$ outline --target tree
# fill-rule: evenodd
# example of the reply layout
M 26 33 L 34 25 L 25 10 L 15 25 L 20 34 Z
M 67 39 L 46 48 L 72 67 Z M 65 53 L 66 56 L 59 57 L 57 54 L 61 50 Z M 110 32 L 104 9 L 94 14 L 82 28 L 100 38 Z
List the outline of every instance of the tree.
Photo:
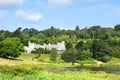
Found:
M 14 31 L 12 35 L 13 37 L 17 37 L 21 39 L 21 33 L 22 35 L 21 29 L 23 28 L 20 27 Z
M 24 51 L 23 46 L 23 44 L 21 43 L 19 38 L 14 37 L 12 38 L 7 38 L 4 40 L 0 42 L 0 56 L 4 58 L 15 58 L 20 56 L 22 51 Z
M 32 37 L 36 35 L 37 33 L 38 35 L 38 31 L 36 29 L 32 28 L 30 30 L 29 28 L 29 33 L 30 37 Z
M 11 37 L 11 32 L 2 30 L 0 30 L 0 41 L 4 40 L 6 38 Z
M 89 49 L 85 50 L 81 51 L 83 52 L 78 52 L 76 58 L 77 56 L 77 60 L 87 60 L 93 57 L 91 56 L 93 55 L 90 51 Z
M 29 34 L 29 29 L 28 28 L 24 28 L 26 29 L 22 30 L 22 33 L 27 34 Z
M 56 48 L 52 48 L 50 52 L 50 60 L 52 61 L 56 61 L 57 59 L 57 49 Z
M 112 57 L 120 58 L 120 47 L 118 46 L 113 46 L 111 49 L 112 53 Z
M 1 30 L 0 31 L 0 41 L 4 40 L 6 36 L 5 31 Z
M 110 47 L 105 41 L 101 40 L 94 40 L 92 46 L 93 58 L 94 58 L 100 61 L 106 62 L 110 60 L 111 58 L 111 52 Z
M 79 25 L 77 25 L 75 29 L 77 31 L 81 30 L 79 29 Z
M 63 60 L 66 62 L 72 62 L 72 64 L 73 66 L 76 60 L 76 55 L 74 51 L 70 49 L 68 50 L 66 50 L 66 51 L 62 53 L 61 58 Z
M 74 32 L 74 30 L 68 30 L 67 29 L 66 34 L 70 36 L 70 38 L 75 35 Z
M 120 24 L 116 25 L 114 27 L 115 32 L 116 31 L 120 31 Z
M 100 34 L 99 35 L 101 27 L 102 26 L 97 25 L 99 26 L 93 26 L 88 29 L 90 34 L 91 38 L 96 39 L 98 39 Z
M 68 42 L 67 41 L 65 45 L 67 50 L 72 49 L 72 43 Z
M 30 53 L 37 54 L 38 54 L 38 58 L 40 55 L 40 54 L 44 54 L 45 52 L 46 51 L 42 48 L 39 48 L 34 50 Z
M 84 50 L 84 42 L 83 41 L 79 41 L 81 42 L 77 42 L 79 43 L 75 46 L 76 50 L 80 51 Z

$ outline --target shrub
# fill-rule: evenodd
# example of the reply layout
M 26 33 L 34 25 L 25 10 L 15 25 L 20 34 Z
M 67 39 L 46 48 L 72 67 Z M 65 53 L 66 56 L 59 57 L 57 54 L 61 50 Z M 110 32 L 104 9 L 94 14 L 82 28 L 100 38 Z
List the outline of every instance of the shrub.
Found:
M 39 61 L 37 62 L 47 62 L 46 58 L 39 57 L 37 60 Z

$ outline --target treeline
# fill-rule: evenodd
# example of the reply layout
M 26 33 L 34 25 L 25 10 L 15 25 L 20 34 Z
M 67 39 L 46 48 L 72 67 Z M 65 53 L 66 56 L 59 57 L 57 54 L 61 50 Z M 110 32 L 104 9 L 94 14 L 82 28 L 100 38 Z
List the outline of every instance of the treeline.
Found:
M 55 43 L 60 41 L 64 41 L 63 40 L 67 42 L 69 42 L 73 44 L 75 44 L 81 40 L 94 39 L 92 40 L 96 39 L 105 40 L 114 38 L 116 39 L 120 37 L 120 25 L 118 24 L 119 25 L 115 25 L 114 28 L 107 28 L 99 26 L 93 26 L 88 28 L 86 27 L 82 29 L 81 30 L 79 26 L 76 26 L 75 30 L 61 30 L 57 28 L 54 28 L 53 25 L 50 29 L 42 30 L 44 31 L 39 31 L 36 29 L 32 28 L 28 29 L 28 28 L 23 29 L 20 27 L 14 31 L 12 32 L 8 31 L 0 30 L 0 41 L 4 40 L 5 38 L 16 37 L 20 38 L 23 44 L 26 45 L 27 45 L 27 43 L 29 40 L 33 42 L 41 44 L 46 43 Z
M 73 30 L 61 30 L 52 26 L 50 29 L 42 30 L 44 31 L 39 31 L 33 28 L 28 29 L 28 28 L 23 29 L 19 27 L 19 28 L 12 32 L 8 31 L 0 30 L 0 41 L 2 41 L 7 38 L 10 38 L 15 37 L 19 38 L 22 43 L 26 46 L 28 45 L 28 41 L 30 40 L 32 42 L 40 44 L 49 43 L 54 43 L 62 41 L 65 41 L 66 45 L 66 50 L 62 56 L 62 59 L 66 61 L 71 61 L 73 62 L 77 60 L 82 60 L 92 58 L 105 62 L 109 61 L 112 58 L 110 57 L 115 57 L 120 58 L 120 37 L 120 24 L 116 25 L 112 28 L 107 27 L 107 28 L 99 26 L 92 26 L 88 28 L 86 27 L 82 29 L 78 26 Z

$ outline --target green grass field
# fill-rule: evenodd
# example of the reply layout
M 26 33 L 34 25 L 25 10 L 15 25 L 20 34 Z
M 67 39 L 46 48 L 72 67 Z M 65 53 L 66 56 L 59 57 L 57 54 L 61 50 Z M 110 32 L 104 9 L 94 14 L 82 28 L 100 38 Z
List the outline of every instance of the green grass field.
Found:
M 100 71 L 96 72 L 98 71 L 80 70 L 82 71 L 58 71 L 60 70 L 54 71 L 50 71 L 44 70 L 41 68 L 46 67 L 73 67 L 81 65 L 78 63 L 77 62 L 74 66 L 70 63 L 65 63 L 61 60 L 60 59 L 60 56 L 58 56 L 58 61 L 59 59 L 60 61 L 61 62 L 57 61 L 53 63 L 50 61 L 49 60 L 49 55 L 41 55 L 41 57 L 46 59 L 46 61 L 42 60 L 44 61 L 41 62 L 37 59 L 34 58 L 38 55 L 30 54 L 23 54 L 16 60 L 12 60 L 0 58 L 0 80 L 120 80 L 120 75 L 114 74 L 108 74 L 104 72 Z M 115 59 L 114 57 L 113 61 L 106 63 L 108 65 L 110 63 L 114 63 L 115 61 L 117 65 L 119 63 L 119 59 Z M 92 63 L 89 61 L 84 61 L 86 62 L 82 62 L 86 64 L 87 63 Z

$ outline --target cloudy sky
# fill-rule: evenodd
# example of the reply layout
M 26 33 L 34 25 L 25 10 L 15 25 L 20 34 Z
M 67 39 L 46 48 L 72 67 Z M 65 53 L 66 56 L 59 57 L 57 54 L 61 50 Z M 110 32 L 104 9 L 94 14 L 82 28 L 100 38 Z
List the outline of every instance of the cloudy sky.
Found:
M 43 30 L 51 27 L 52 26 L 62 29 L 74 29 L 77 24 L 78 26 L 79 24 L 80 28 L 89 27 L 93 25 L 100 25 L 104 27 L 109 26 L 107 27 L 112 27 L 117 24 L 120 24 L 120 0 L 0 0 L 0 29 L 8 30 L 12 31 L 18 28 L 19 27 L 26 28 L 35 28 L 39 30 Z

